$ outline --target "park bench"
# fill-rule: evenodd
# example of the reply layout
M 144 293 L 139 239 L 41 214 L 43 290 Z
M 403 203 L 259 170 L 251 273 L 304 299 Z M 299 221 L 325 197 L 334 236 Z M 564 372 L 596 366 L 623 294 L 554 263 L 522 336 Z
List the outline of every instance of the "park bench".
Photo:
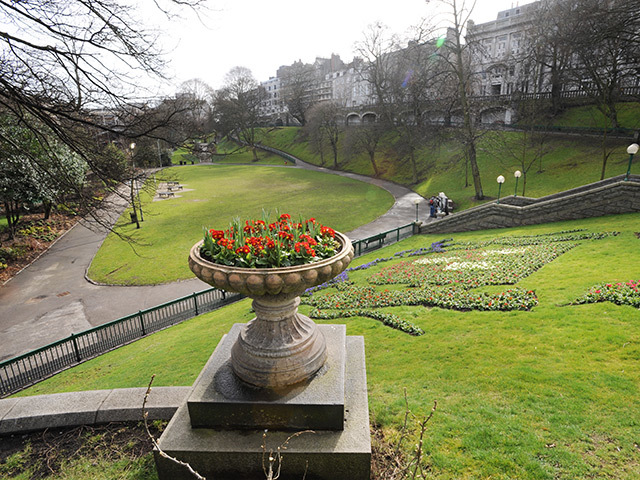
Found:
M 169 185 L 179 185 L 179 182 L 177 181 L 167 181 L 166 184 Z
M 182 190 L 184 186 L 178 185 L 172 184 L 174 185 L 168 185 L 167 188 L 170 192 L 173 192 L 173 190 Z
M 172 197 L 175 195 L 174 192 L 170 191 L 163 191 L 161 192 L 157 192 L 158 196 L 161 198 L 167 198 Z

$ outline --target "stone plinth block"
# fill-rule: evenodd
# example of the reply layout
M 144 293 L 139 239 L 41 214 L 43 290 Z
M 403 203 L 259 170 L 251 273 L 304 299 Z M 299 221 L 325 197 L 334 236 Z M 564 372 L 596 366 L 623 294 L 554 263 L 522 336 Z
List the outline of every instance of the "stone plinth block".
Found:
M 342 429 L 344 418 L 344 388 L 346 327 L 342 325 L 327 325 L 318 327 L 326 339 L 328 359 L 324 366 L 310 380 L 291 386 L 269 389 L 260 388 L 245 383 L 233 373 L 230 360 L 231 350 L 244 324 L 236 324 L 220 342 L 196 381 L 187 402 L 192 427 L 219 428 L 226 429 L 245 428 L 254 429 L 257 424 L 264 428 L 297 430 L 312 429 Z
M 335 480 L 369 480 L 371 453 L 365 366 L 364 343 L 363 337 L 346 337 L 346 351 L 344 377 L 344 422 L 342 430 L 322 430 L 306 431 L 291 438 L 300 431 L 269 429 L 266 434 L 266 452 L 275 451 L 289 439 L 283 452 L 280 479 Z M 263 447 L 265 428 L 257 422 L 253 430 L 245 429 L 234 430 L 205 428 L 192 428 L 186 402 L 178 411 L 166 428 L 159 441 L 159 447 L 168 454 L 188 463 L 203 476 L 219 480 L 263 480 Z M 156 463 L 160 480 L 177 480 L 193 478 L 186 468 L 167 459 L 155 452 Z M 335 342 L 329 339 L 333 336 L 324 331 L 328 346 Z M 322 325 L 321 329 L 334 328 L 334 326 Z M 334 395 L 326 390 L 325 396 Z

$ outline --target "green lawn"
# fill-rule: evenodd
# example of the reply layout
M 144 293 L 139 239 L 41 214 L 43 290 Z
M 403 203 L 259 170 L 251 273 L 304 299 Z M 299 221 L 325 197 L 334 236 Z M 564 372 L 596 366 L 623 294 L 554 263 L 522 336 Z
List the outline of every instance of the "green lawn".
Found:
M 217 154 L 213 156 L 212 160 L 214 163 L 229 164 L 247 164 L 270 165 L 291 165 L 286 160 L 279 156 L 262 150 L 257 149 L 258 161 L 254 161 L 251 151 L 245 147 L 240 147 L 235 143 L 224 140 L 217 145 Z
M 437 145 L 422 149 L 418 157 L 419 183 L 413 184 L 409 160 L 399 156 L 383 141 L 376 158 L 384 178 L 409 187 L 426 198 L 443 191 L 454 201 L 458 210 L 496 199 L 498 191 L 497 176 L 502 174 L 506 178 L 502 195 L 512 195 L 516 187 L 513 173 L 523 167 L 496 149 L 492 140 L 496 132 L 484 132 L 479 141 L 477 157 L 485 199 L 479 202 L 474 199 L 475 193 L 471 174 L 466 174 L 462 151 L 458 140 L 451 138 Z M 526 196 L 540 197 L 600 180 L 602 160 L 601 138 L 594 136 L 549 135 L 546 141 L 548 153 L 543 156 L 541 164 L 536 163 L 526 172 L 527 178 Z M 295 127 L 264 129 L 263 143 L 278 148 L 313 164 L 321 165 L 320 157 L 311 151 L 301 130 Z M 626 173 L 628 158 L 626 151 L 630 139 L 608 139 L 612 153 L 608 161 L 605 178 Z M 367 156 L 362 154 L 346 158 L 342 153 L 339 157 L 339 169 L 372 176 L 373 171 Z M 520 132 L 501 132 L 509 142 L 516 143 L 521 136 Z M 631 173 L 640 174 L 640 161 L 635 161 Z M 325 155 L 325 166 L 330 167 L 333 160 Z M 519 182 L 519 194 L 522 195 L 523 177 Z
M 589 127 L 602 128 L 606 123 L 605 117 L 595 106 L 589 105 L 590 106 L 575 107 L 567 110 L 554 119 L 552 124 L 556 126 Z M 618 103 L 616 106 L 618 113 L 618 123 L 622 128 L 637 129 L 640 127 L 640 103 L 629 102 L 631 103 Z
M 598 240 L 587 240 L 516 284 L 522 289 L 535 291 L 540 303 L 530 311 L 459 311 L 446 309 L 404 306 L 382 308 L 416 324 L 426 332 L 423 336 L 411 336 L 361 316 L 328 321 L 347 324 L 347 334 L 365 336 L 370 413 L 387 433 L 398 429 L 404 412 L 403 388 L 407 388 L 410 405 L 416 415 L 427 414 L 436 399 L 439 407 L 427 430 L 424 461 L 429 467 L 429 479 L 537 479 L 640 478 L 639 424 L 640 420 L 640 311 L 636 308 L 608 303 L 567 305 L 597 283 L 640 280 L 640 250 L 637 236 L 640 213 L 510 229 L 454 234 L 454 241 L 483 241 L 498 237 L 538 234 L 583 228 L 591 232 L 620 231 L 620 235 Z M 156 374 L 156 385 L 190 385 L 223 334 L 236 322 L 244 322 L 252 317 L 249 301 L 242 301 L 153 335 L 64 372 L 21 393 L 25 395 L 90 389 L 145 386 L 152 374 Z M 402 250 L 428 246 L 442 236 L 417 236 L 353 261 L 353 267 Z M 349 274 L 356 285 L 367 285 L 367 277 L 400 260 L 395 260 Z M 492 292 L 506 289 L 495 285 L 480 290 Z M 380 289 L 409 289 L 399 285 Z M 301 311 L 308 313 L 311 307 L 303 306 Z
M 198 157 L 191 153 L 188 147 L 180 147 L 173 152 L 171 159 L 171 163 L 175 165 L 179 165 L 181 161 L 186 162 L 191 165 L 192 160 L 195 164 L 200 163 Z
M 184 259 L 191 246 L 201 239 L 203 228 L 226 228 L 233 217 L 250 218 L 261 218 L 262 209 L 291 213 L 296 219 L 298 214 L 307 218 L 316 217 L 320 223 L 331 226 L 337 230 L 347 232 L 373 220 L 387 211 L 393 204 L 393 197 L 387 191 L 365 183 L 333 175 L 292 168 L 252 166 L 202 166 L 173 167 L 166 173 L 184 185 L 184 191 L 177 192 L 178 198 L 152 202 L 149 195 L 142 194 L 144 221 L 140 230 L 136 230 L 135 225 L 128 223 L 129 211 L 124 213 L 120 221 L 120 232 L 133 236 L 137 243 L 133 247 L 112 233 L 104 242 L 90 266 L 89 277 L 99 282 L 132 285 L 164 283 L 193 277 Z

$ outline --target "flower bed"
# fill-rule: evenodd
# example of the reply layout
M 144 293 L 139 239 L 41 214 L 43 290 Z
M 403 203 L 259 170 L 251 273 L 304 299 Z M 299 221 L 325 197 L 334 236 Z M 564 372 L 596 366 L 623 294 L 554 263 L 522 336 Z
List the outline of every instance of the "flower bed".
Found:
M 583 304 L 609 301 L 619 305 L 629 305 L 640 309 L 640 280 L 632 280 L 632 281 L 612 283 L 605 283 L 594 286 L 586 293 L 572 302 L 572 304 Z
M 319 309 L 353 309 L 376 308 L 399 306 L 435 306 L 443 308 L 462 310 L 528 310 L 537 305 L 537 298 L 533 291 L 514 288 L 495 294 L 480 292 L 472 292 L 461 287 L 448 287 L 428 286 L 421 288 L 402 290 L 388 290 L 380 291 L 370 286 L 361 287 L 348 285 L 342 288 L 338 292 L 309 298 L 304 302 Z
M 515 284 L 521 279 L 526 277 L 564 253 L 578 245 L 574 243 L 549 243 L 509 249 L 491 250 L 472 249 L 458 251 L 454 253 L 440 253 L 412 262 L 402 262 L 382 269 L 368 278 L 369 283 L 377 285 L 404 284 L 415 286 L 427 284 L 438 285 L 458 285 L 467 288 L 475 288 L 487 285 Z
M 539 304 L 535 291 L 513 288 L 497 293 L 477 292 L 477 288 L 494 285 L 512 285 L 577 246 L 579 240 L 595 240 L 618 234 L 615 232 L 589 233 L 575 230 L 520 237 L 502 237 L 479 243 L 451 243 L 451 239 L 433 243 L 430 247 L 426 247 L 398 252 L 391 257 L 376 259 L 362 265 L 347 269 L 338 279 L 307 291 L 302 302 L 314 307 L 310 314 L 312 318 L 329 319 L 358 316 L 380 320 L 386 325 L 414 335 L 424 334 L 421 328 L 392 314 L 375 311 L 374 309 L 399 306 L 416 306 L 435 307 L 465 311 L 471 310 L 494 311 L 529 310 Z M 356 286 L 348 279 L 348 272 L 374 268 L 380 263 L 420 255 L 418 260 L 405 260 L 380 269 L 367 278 L 369 284 L 378 286 L 403 284 L 409 287 L 403 290 L 379 290 L 372 286 Z M 618 289 L 610 295 L 629 304 L 638 300 L 637 291 L 630 292 L 637 282 Z M 587 296 L 594 301 L 604 292 L 604 288 L 600 287 Z M 336 288 L 336 293 L 317 295 L 317 291 L 325 288 Z

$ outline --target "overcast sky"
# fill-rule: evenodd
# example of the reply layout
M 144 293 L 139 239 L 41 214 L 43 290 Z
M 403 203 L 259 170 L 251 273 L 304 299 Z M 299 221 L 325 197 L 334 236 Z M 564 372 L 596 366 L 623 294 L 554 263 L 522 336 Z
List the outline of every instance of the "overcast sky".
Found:
M 167 93 L 172 93 L 181 81 L 199 78 L 216 89 L 222 85 L 224 75 L 234 66 L 247 66 L 259 82 L 275 75 L 278 67 L 299 60 L 310 64 L 317 57 L 328 57 L 333 53 L 339 54 L 344 62 L 349 62 L 354 57 L 354 44 L 361 40 L 367 26 L 379 21 L 389 26 L 392 32 L 401 35 L 423 18 L 433 18 L 441 8 L 437 1 L 413 0 L 323 0 L 315 2 L 295 0 L 210 0 L 209 8 L 200 21 L 191 15 L 163 27 L 163 45 L 171 60 L 172 85 Z M 526 4 L 532 0 L 477 0 L 471 19 L 478 23 L 494 20 L 499 11 Z M 441 15 L 437 18 L 442 22 L 447 17 Z

